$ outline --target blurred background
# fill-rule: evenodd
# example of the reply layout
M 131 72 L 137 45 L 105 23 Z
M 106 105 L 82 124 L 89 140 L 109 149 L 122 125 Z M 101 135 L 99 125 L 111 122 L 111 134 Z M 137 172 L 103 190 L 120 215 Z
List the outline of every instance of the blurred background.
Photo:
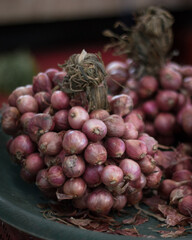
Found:
M 114 59 L 122 58 L 113 56 L 112 51 L 104 52 L 103 49 L 104 45 L 110 41 L 102 35 L 102 30 L 109 29 L 113 30 L 113 26 L 116 21 L 121 21 L 130 27 L 133 23 L 132 14 L 137 10 L 153 5 L 158 5 L 170 11 L 175 18 L 175 22 L 173 27 L 174 37 L 174 49 L 178 50 L 179 54 L 174 60 L 182 64 L 192 64 L 192 50 L 191 46 L 192 38 L 192 0 L 176 0 L 172 1 L 162 0 L 136 0 L 132 1 L 128 0 L 0 0 L 0 93 L 1 99 L 5 100 L 7 95 L 18 86 L 32 83 L 32 78 L 37 72 L 46 70 L 49 67 L 58 68 L 58 63 L 63 63 L 72 54 L 81 52 L 82 49 L 94 53 L 101 52 L 104 63 L 106 64 Z

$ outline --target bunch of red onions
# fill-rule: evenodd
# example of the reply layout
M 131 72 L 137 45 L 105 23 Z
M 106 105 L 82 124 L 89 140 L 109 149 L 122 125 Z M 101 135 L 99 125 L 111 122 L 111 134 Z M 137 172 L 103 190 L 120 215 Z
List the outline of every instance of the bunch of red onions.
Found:
M 133 100 L 129 95 L 125 94 L 114 95 L 110 100 L 110 112 L 103 109 L 95 110 L 89 113 L 80 105 L 74 105 L 74 99 L 56 87 L 57 83 L 62 80 L 67 73 L 56 69 L 49 69 L 34 76 L 32 85 L 19 87 L 10 94 L 8 101 L 8 105 L 4 111 L 2 117 L 2 128 L 8 135 L 12 136 L 7 144 L 7 148 L 13 161 L 21 166 L 20 175 L 25 181 L 36 184 L 39 189 L 47 196 L 59 201 L 71 201 L 75 208 L 87 208 L 91 211 L 101 214 L 107 214 L 112 209 L 120 210 L 126 206 L 135 204 L 141 201 L 145 190 L 150 189 L 157 189 L 160 183 L 162 175 L 162 171 L 156 164 L 154 155 L 158 148 L 158 144 L 156 140 L 148 134 L 144 133 L 145 125 L 140 114 L 133 109 Z

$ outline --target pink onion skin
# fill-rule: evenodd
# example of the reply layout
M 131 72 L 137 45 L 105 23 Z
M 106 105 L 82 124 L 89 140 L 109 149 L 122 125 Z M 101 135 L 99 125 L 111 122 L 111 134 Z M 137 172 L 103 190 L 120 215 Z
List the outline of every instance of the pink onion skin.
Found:
M 56 112 L 54 116 L 55 128 L 57 131 L 66 130 L 70 129 L 69 128 L 68 115 L 68 110 L 64 109 L 65 110 L 60 110 Z
M 113 96 L 110 102 L 111 111 L 115 114 L 116 114 L 122 117 L 128 114 L 132 111 L 133 107 L 133 101 L 131 97 L 129 95 L 125 94 L 121 94 Z
M 82 131 L 87 137 L 90 141 L 95 142 L 102 140 L 106 135 L 107 133 L 107 127 L 104 122 L 98 119 L 90 119 L 86 121 L 85 121 L 82 127 Z
M 68 155 L 70 156 L 65 156 L 65 157 L 62 162 L 62 168 L 65 175 L 70 178 L 73 177 L 79 177 L 84 174 L 85 168 L 85 162 L 81 156 L 75 155 Z
M 122 170 L 124 174 L 124 179 L 127 179 L 131 181 L 135 181 L 140 178 L 141 174 L 141 170 L 139 164 L 133 160 L 131 159 L 124 159 L 120 162 L 119 166 Z
M 143 102 L 142 109 L 144 112 L 147 118 L 152 119 L 154 119 L 157 115 L 159 111 L 157 104 L 155 100 L 150 100 L 146 101 L 144 104 Z
M 192 76 L 192 66 L 190 65 L 183 65 L 185 66 L 180 66 L 179 72 L 181 73 L 183 77 L 185 77 Z
M 94 165 L 88 164 L 87 166 L 86 164 L 86 168 L 85 171 L 83 175 L 83 178 L 87 185 L 87 186 L 93 188 L 91 187 L 96 187 L 100 185 L 102 183 L 101 178 L 101 173 L 103 170 L 104 166 L 102 165 Z
M 60 153 L 54 156 L 46 155 L 44 157 L 44 162 L 47 167 L 50 167 L 54 165 L 61 165 L 63 161 L 66 154 L 65 150 L 62 149 Z
M 137 139 L 138 137 L 138 131 L 135 126 L 132 122 L 125 122 L 125 127 L 124 136 L 123 134 L 122 138 L 127 140 L 130 139 Z
M 40 136 L 49 131 L 53 130 L 55 124 L 54 123 L 53 119 L 49 114 L 43 113 L 40 113 L 36 114 L 29 120 L 27 125 L 26 127 L 26 131 L 27 133 L 34 142 L 37 142 L 39 140 Z
M 125 125 L 122 117 L 116 114 L 113 114 L 111 115 L 105 119 L 104 118 L 104 122 L 107 128 L 107 136 L 112 137 L 122 137 L 124 133 L 125 129 Z
M 102 144 L 98 143 L 90 143 L 87 147 L 84 152 L 84 157 L 87 163 L 88 162 L 89 164 L 96 165 L 100 165 L 104 163 L 105 161 L 106 163 L 107 157 L 107 153 L 106 149 Z
M 157 150 L 158 148 L 158 141 L 154 138 L 149 135 L 150 134 L 145 133 L 141 133 L 139 136 L 138 140 L 140 140 L 144 141 L 147 147 L 147 154 L 152 155 L 152 157 Z
M 21 96 L 17 99 L 16 104 L 17 107 L 21 114 L 28 112 L 32 112 L 37 113 L 38 111 L 38 104 L 36 100 L 33 96 L 27 95 L 23 95 L 25 96 Z
M 59 72 L 59 70 L 55 68 L 47 68 L 49 69 L 45 70 L 45 74 L 47 74 L 47 75 L 52 83 L 54 84 L 52 85 L 55 85 L 53 81 L 53 79 L 55 76 L 55 74 Z
M 19 124 L 20 114 L 17 108 L 15 107 L 7 107 L 3 112 L 2 114 L 1 125 L 2 128 L 5 133 L 9 135 L 15 135 L 19 129 Z
M 60 166 L 52 166 L 48 169 L 47 176 L 48 182 L 50 183 L 52 187 L 59 187 L 63 185 L 66 179 L 65 175 L 63 173 L 62 167 Z
M 35 76 L 33 78 L 33 92 L 35 93 L 43 91 L 51 93 L 52 85 L 51 81 L 47 75 L 48 74 L 44 73 L 41 72 L 39 73 Z
M 19 97 L 25 95 L 29 95 L 33 96 L 33 91 L 29 88 L 25 86 L 20 86 L 22 87 L 18 87 L 9 95 L 8 100 L 9 105 L 12 106 L 16 107 L 16 102 Z
M 43 159 L 40 155 L 39 153 L 33 153 L 29 155 L 28 155 L 24 161 L 24 166 L 25 168 L 30 174 L 35 175 L 42 169 L 46 166 L 45 165 Z
M 140 114 L 134 110 L 124 118 L 125 123 L 126 122 L 131 122 L 136 128 L 138 132 L 143 132 L 145 128 L 144 122 L 142 117 L 141 114 Z
M 183 197 L 180 201 L 179 199 L 178 208 L 180 213 L 186 216 L 190 216 L 191 218 L 192 212 L 192 195 L 190 195 Z
M 67 72 L 63 71 L 59 71 L 56 73 L 55 74 L 52 80 L 52 81 L 54 85 L 54 86 L 58 85 L 58 84 L 63 82 L 64 78 L 67 74 Z
M 39 150 L 42 154 L 51 155 L 55 155 L 59 153 L 62 149 L 62 138 L 57 134 L 59 133 L 53 132 L 48 132 L 44 134 L 40 137 L 38 144 Z
M 89 195 L 87 199 L 87 206 L 90 211 L 98 213 L 98 214 L 107 215 L 110 211 L 113 206 L 114 202 L 112 194 L 107 190 L 103 188 L 99 188 L 94 190 L 89 194 Z
M 158 83 L 157 79 L 152 76 L 145 76 L 141 78 L 139 82 L 138 93 L 140 98 L 141 97 L 143 99 L 147 98 L 151 96 L 157 91 L 158 87 Z
M 143 194 L 142 190 L 139 190 L 130 194 L 127 194 L 127 204 L 130 205 L 134 205 L 138 203 L 142 200 L 143 196 Z
M 129 182 L 129 186 L 130 186 L 136 189 L 143 189 L 146 185 L 146 178 L 144 174 L 142 172 L 140 176 L 136 181 L 131 181 Z
M 163 67 L 160 71 L 160 83 L 162 87 L 162 88 L 166 89 L 175 90 L 175 91 L 179 90 L 182 84 L 182 78 L 181 74 L 170 65 Z
M 39 92 L 35 94 L 34 97 L 38 104 L 38 105 L 40 112 L 43 112 L 46 108 L 50 106 L 51 94 L 47 92 Z
M 170 113 L 159 113 L 155 119 L 154 124 L 157 131 L 159 133 L 163 136 L 169 136 L 173 135 L 176 124 L 176 120 L 174 115 Z
M 82 178 L 71 178 L 69 179 L 65 182 L 63 186 L 63 190 L 64 194 L 71 196 L 71 198 L 77 198 L 81 197 L 85 194 L 87 187 L 86 183 L 85 182 Z
M 192 124 L 191 119 L 192 109 L 190 108 L 186 109 L 186 110 L 182 112 L 182 116 L 181 123 L 183 129 L 186 134 L 190 136 L 192 135 Z
M 183 186 L 180 186 L 171 191 L 170 196 L 170 204 L 173 205 L 177 205 L 180 199 L 181 199 L 186 196 L 191 195 L 192 195 L 192 188 L 190 186 L 186 185 L 181 185 Z
M 68 95 L 62 91 L 58 90 L 54 92 L 53 91 L 51 98 L 51 104 L 54 109 L 58 110 L 67 109 L 69 106 L 69 102 L 70 100 Z
M 178 98 L 178 93 L 172 90 L 159 90 L 159 91 L 156 96 L 156 102 L 158 107 L 160 111 L 167 112 L 169 112 L 175 108 L 177 104 Z
M 9 149 L 10 152 L 14 157 L 16 161 L 16 162 L 21 163 L 22 160 L 27 156 L 35 151 L 35 145 L 27 135 L 23 134 L 21 134 L 14 138 L 11 143 Z
M 89 195 L 90 191 L 91 190 L 87 188 L 83 196 L 81 197 L 72 199 L 72 203 L 75 208 L 80 209 L 87 209 L 87 199 Z
M 157 189 L 159 186 L 162 176 L 162 174 L 163 174 L 161 169 L 157 166 L 156 166 L 153 172 L 146 176 L 147 184 L 145 185 L 149 188 L 153 189 Z
M 103 109 L 96 109 L 98 110 L 93 110 L 89 115 L 90 119 L 96 119 L 103 120 L 108 117 L 110 116 L 108 115 L 110 115 L 108 111 Z
M 63 148 L 66 152 L 68 154 L 79 154 L 85 149 L 88 144 L 88 140 L 85 134 L 84 133 L 77 130 L 68 130 L 65 134 L 63 138 L 63 140 L 62 144 Z
M 107 186 L 116 186 L 121 182 L 123 181 L 123 172 L 121 168 L 115 165 L 108 165 L 106 166 L 105 166 L 101 174 L 101 179 L 104 185 L 105 184 Z
M 81 129 L 83 124 L 84 124 L 85 121 L 89 119 L 89 115 L 88 113 L 83 107 L 79 106 L 76 106 L 72 107 L 69 111 L 68 118 L 69 126 L 70 124 L 71 128 L 76 129 Z
M 156 138 L 156 134 L 157 135 L 155 127 L 153 122 L 149 121 L 145 121 L 145 131 L 144 132 L 155 138 Z
M 122 194 L 120 195 L 118 195 L 114 197 L 114 203 L 112 208 L 119 211 L 119 210 L 123 209 L 126 205 L 127 203 L 127 199 L 126 195 Z
M 34 183 L 36 178 L 36 175 L 32 174 L 27 170 L 23 167 L 22 167 L 20 171 L 20 176 L 25 182 L 30 183 Z
M 181 109 L 186 105 L 187 99 L 185 95 L 181 93 L 178 93 L 177 107 L 176 105 L 177 112 Z
M 145 157 L 138 162 L 142 172 L 145 174 L 149 174 L 153 172 L 156 166 L 156 162 L 152 156 L 147 154 Z
M 26 127 L 28 123 L 28 122 L 31 118 L 35 116 L 35 113 L 31 112 L 27 112 L 23 114 L 22 114 L 20 118 L 20 122 L 21 126 L 25 133 L 26 130 Z
M 147 147 L 145 142 L 141 140 L 134 139 L 130 139 L 128 140 L 124 140 L 125 144 L 125 150 L 128 156 L 133 159 L 137 161 L 145 157 L 147 153 Z
M 36 177 L 36 185 L 40 190 L 45 191 L 50 189 L 51 187 L 50 183 L 48 182 L 47 173 L 47 169 L 43 169 L 39 171 Z
M 192 172 L 186 169 L 181 169 L 183 170 L 178 170 L 174 172 L 173 171 L 172 180 L 179 182 L 186 180 L 191 180 L 191 185 L 192 183 Z
M 118 158 L 122 157 L 125 151 L 125 145 L 124 141 L 120 138 L 116 137 L 110 137 L 106 139 L 105 143 L 105 147 L 107 150 L 108 155 L 113 158 Z

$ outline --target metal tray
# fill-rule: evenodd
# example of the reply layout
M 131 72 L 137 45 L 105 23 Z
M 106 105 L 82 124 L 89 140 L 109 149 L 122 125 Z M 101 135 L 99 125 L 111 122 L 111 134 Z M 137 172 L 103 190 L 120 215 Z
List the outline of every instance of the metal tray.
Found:
M 150 239 L 147 237 L 136 237 L 116 235 L 106 233 L 102 233 L 94 231 L 85 230 L 74 227 L 69 226 L 59 223 L 47 220 L 43 218 L 42 214 L 37 206 L 38 203 L 42 203 L 44 198 L 42 194 L 37 188 L 34 184 L 30 184 L 26 183 L 20 178 L 19 173 L 19 167 L 12 163 L 8 154 L 6 150 L 6 143 L 9 137 L 7 136 L 0 130 L 0 200 L 0 219 L 10 225 L 24 232 L 37 237 L 47 240 L 71 240 L 69 239 L 76 240 L 119 240 L 128 239 L 132 240 L 141 239 Z M 151 229 L 157 229 L 159 222 L 152 218 L 147 222 L 136 227 L 140 234 L 148 235 L 156 237 L 153 239 L 162 239 L 158 233 Z M 191 239 L 191 234 L 186 236 L 182 236 L 178 238 L 169 238 L 172 239 L 179 239 L 184 240 Z

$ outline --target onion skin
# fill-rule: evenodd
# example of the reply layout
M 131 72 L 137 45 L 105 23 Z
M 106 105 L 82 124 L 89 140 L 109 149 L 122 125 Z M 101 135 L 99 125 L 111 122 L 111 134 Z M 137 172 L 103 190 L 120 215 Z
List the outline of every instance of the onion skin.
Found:
M 93 110 L 89 115 L 90 119 L 96 119 L 103 120 L 108 117 L 109 117 L 110 113 L 109 115 L 109 112 L 103 109 L 96 109 L 98 110 Z
M 158 87 L 158 83 L 157 79 L 152 76 L 145 76 L 141 78 L 139 82 L 138 93 L 140 98 L 141 97 L 143 99 L 147 98 L 151 96 L 157 91 Z
M 158 144 L 157 140 L 146 133 L 141 133 L 138 139 L 139 140 L 141 140 L 145 142 L 147 147 L 147 154 L 151 155 L 153 156 L 155 152 L 156 152 L 158 148 Z
M 115 114 L 116 114 L 122 117 L 125 116 L 131 112 L 133 108 L 133 103 L 132 99 L 129 95 L 125 94 L 121 94 L 113 96 L 110 102 L 111 111 Z
M 30 119 L 35 116 L 35 113 L 31 112 L 27 112 L 23 114 L 22 115 L 20 118 L 20 123 L 21 127 L 25 133 L 26 131 L 26 127 Z
M 124 133 L 125 129 L 125 125 L 123 120 L 122 117 L 116 114 L 113 114 L 111 115 L 105 119 L 104 120 L 105 125 L 106 123 L 107 129 L 107 135 L 110 137 L 122 137 Z
M 33 153 L 29 155 L 28 155 L 25 160 L 24 162 L 24 166 L 25 168 L 30 174 L 35 175 L 42 169 L 46 166 L 45 165 L 43 159 L 40 155 L 39 153 Z
M 60 166 L 52 166 L 48 169 L 47 176 L 48 182 L 52 185 L 50 186 L 57 187 L 58 187 L 62 186 L 66 179 L 65 175 L 63 173 L 62 167 Z
M 141 169 L 141 170 L 143 173 L 148 175 L 149 174 L 153 172 L 156 166 L 156 162 L 152 156 L 151 155 L 147 155 L 142 159 L 138 162 L 138 163 Z
M 55 128 L 57 131 L 66 130 L 70 129 L 69 128 L 68 115 L 68 110 L 64 109 L 65 110 L 60 110 L 56 112 L 54 116 Z
M 76 129 L 81 129 L 83 124 L 84 124 L 85 121 L 89 119 L 89 115 L 88 113 L 83 107 L 79 106 L 76 106 L 72 107 L 69 111 L 68 117 L 68 121 L 71 127 L 71 128 Z
M 90 191 L 88 188 L 87 188 L 83 196 L 81 197 L 72 199 L 72 203 L 75 208 L 80 209 L 87 209 L 87 199 L 89 195 Z
M 36 175 L 32 174 L 27 170 L 23 167 L 22 167 L 20 171 L 20 176 L 25 182 L 30 183 L 34 183 L 36 178 Z
M 144 141 L 135 139 L 129 139 L 131 140 L 126 140 L 124 141 L 125 143 L 126 152 L 129 157 L 137 161 L 145 157 L 147 153 L 147 147 Z
M 9 95 L 8 100 L 9 105 L 12 106 L 16 107 L 16 102 L 19 97 L 25 95 L 29 95 L 33 96 L 33 92 L 32 89 L 25 86 L 22 86 L 17 88 Z
M 145 185 L 149 188 L 153 189 L 157 189 L 159 186 L 162 176 L 162 170 L 157 166 L 156 166 L 153 172 L 146 176 L 147 184 Z
M 157 115 L 159 111 L 159 109 L 155 100 L 150 100 L 146 101 L 144 104 L 143 102 L 142 109 L 144 112 L 147 118 L 152 119 L 154 119 Z
M 143 194 L 142 190 L 139 190 L 130 194 L 127 194 L 127 204 L 130 205 L 134 205 L 138 203 L 142 200 L 143 196 Z
M 59 70 L 54 68 L 49 68 L 45 71 L 45 75 L 46 73 L 52 83 L 55 85 L 53 81 L 53 80 L 55 76 L 55 74 L 59 72 Z
M 48 182 L 47 173 L 47 169 L 43 169 L 39 171 L 36 177 L 36 185 L 40 190 L 45 191 L 50 189 L 51 187 L 50 183 Z
M 42 113 L 48 106 L 49 108 L 50 104 L 51 94 L 47 92 L 39 92 L 35 94 L 34 97 L 36 100 L 38 104 L 39 109 Z
M 68 154 L 78 154 L 82 152 L 86 147 L 88 144 L 88 140 L 85 134 L 77 130 L 68 130 L 65 134 L 63 138 L 63 140 L 62 144 L 63 148 L 66 152 Z
M 63 186 L 63 190 L 64 194 L 68 195 L 71 199 L 73 198 L 77 198 L 81 197 L 85 194 L 87 187 L 87 186 L 85 182 L 82 178 L 71 178 L 69 179 L 65 182 Z
M 39 150 L 39 151 L 44 154 L 49 155 L 55 155 L 59 153 L 62 149 L 62 139 L 59 135 L 58 133 L 54 132 L 48 132 L 44 134 L 40 137 L 38 144 Z
M 127 202 L 127 198 L 126 195 L 122 194 L 123 195 L 118 195 L 114 197 L 114 203 L 112 208 L 118 210 L 118 211 L 122 209 L 126 206 Z
M 191 218 L 192 214 L 192 195 L 190 195 L 183 197 L 180 201 L 179 199 L 178 208 L 180 213 L 186 216 L 190 216 Z
M 170 204 L 173 205 L 177 205 L 180 199 L 181 199 L 186 196 L 191 195 L 192 195 L 192 188 L 190 186 L 186 185 L 181 185 L 183 186 L 180 186 L 176 188 L 172 191 L 171 190 L 170 197 Z
M 33 89 L 34 93 L 40 92 L 43 91 L 51 93 L 52 86 L 52 82 L 51 81 L 47 75 L 48 74 L 44 73 L 41 72 L 36 75 L 38 76 L 34 76 L 33 79 Z
M 90 143 L 87 147 L 84 152 L 84 157 L 87 163 L 88 162 L 89 164 L 96 165 L 100 165 L 104 163 L 105 161 L 106 163 L 107 157 L 107 153 L 106 149 L 102 144 L 98 143 Z
M 98 119 L 90 119 L 86 121 L 85 121 L 82 127 L 82 131 L 87 137 L 90 141 L 95 142 L 102 140 L 106 135 L 107 133 L 107 127 L 104 122 Z
M 67 109 L 69 106 L 69 102 L 70 100 L 67 94 L 62 91 L 58 90 L 54 92 L 53 93 L 51 96 L 51 104 L 54 109 L 58 110 Z
M 113 158 L 118 158 L 122 157 L 125 151 L 125 145 L 124 141 L 120 138 L 116 137 L 110 137 L 112 138 L 107 138 L 105 142 L 105 146 L 107 150 L 108 155 Z
M 129 184 L 128 189 L 129 187 L 130 186 L 136 189 L 143 189 L 146 185 L 146 178 L 144 174 L 142 172 L 140 176 L 136 181 L 130 181 Z
M 123 172 L 121 168 L 115 165 L 107 165 L 109 166 L 105 166 L 101 174 L 101 179 L 103 183 L 107 186 L 116 186 L 121 182 L 123 181 Z
M 16 104 L 17 107 L 21 114 L 28 112 L 32 112 L 37 113 L 38 111 L 38 104 L 36 100 L 33 96 L 27 95 L 23 95 L 25 96 L 21 96 L 17 99 Z
M 102 165 L 93 165 L 89 164 L 88 166 L 87 164 L 85 171 L 83 175 L 83 178 L 86 183 L 88 186 L 89 187 L 95 187 L 101 184 L 102 183 L 101 178 L 101 173 L 103 170 L 104 166 Z
M 178 93 L 174 91 L 170 90 L 159 90 L 159 91 L 156 96 L 156 102 L 158 107 L 160 111 L 169 112 L 175 108 L 177 104 L 178 98 Z
M 141 170 L 139 164 L 131 159 L 124 159 L 120 162 L 119 166 L 122 170 L 124 175 L 124 179 L 127 179 L 131 181 L 135 181 L 140 178 L 141 174 Z
M 180 182 L 185 180 L 189 180 L 190 181 L 191 179 L 191 185 L 192 183 L 192 172 L 186 169 L 181 169 L 183 170 L 178 170 L 174 172 L 173 171 L 172 179 L 175 181 Z
M 154 124 L 157 131 L 159 133 L 163 136 L 169 136 L 173 135 L 175 128 L 176 124 L 176 120 L 174 115 L 170 113 L 159 113 L 155 119 Z
M 82 157 L 75 155 L 68 155 L 70 156 L 65 156 L 65 157 L 62 163 L 62 168 L 65 175 L 70 178 L 71 177 L 79 177 L 84 173 L 85 169 L 85 163 Z
M 60 153 L 54 156 L 46 155 L 44 157 L 44 162 L 47 167 L 50 167 L 54 165 L 60 165 L 63 161 L 64 158 L 66 154 L 65 150 L 62 149 Z
M 114 202 L 112 194 L 107 190 L 103 188 L 99 188 L 94 190 L 89 194 L 87 201 L 87 206 L 90 211 L 95 212 L 102 215 L 107 215 L 110 211 L 113 206 Z
M 132 122 L 125 122 L 125 127 L 124 136 L 123 134 L 122 138 L 127 140 L 128 139 L 137 139 L 138 137 L 138 131 L 135 126 Z
M 181 123 L 182 127 L 186 134 L 188 134 L 190 137 L 192 134 L 192 125 L 191 118 L 192 112 L 192 108 L 187 108 L 186 110 L 182 112 L 182 116 Z
M 63 82 L 64 78 L 67 74 L 67 72 L 63 71 L 59 71 L 56 73 L 55 74 L 52 80 L 52 81 L 54 85 L 54 86 L 58 85 L 58 84 Z
M 141 114 L 140 114 L 134 109 L 131 113 L 127 115 L 124 119 L 125 122 L 132 122 L 130 123 L 134 124 L 135 127 L 139 133 L 143 132 L 145 128 L 144 122 Z
M 2 114 L 1 125 L 4 132 L 9 135 L 15 135 L 19 129 L 19 124 L 20 114 L 17 108 L 15 107 L 7 107 Z

